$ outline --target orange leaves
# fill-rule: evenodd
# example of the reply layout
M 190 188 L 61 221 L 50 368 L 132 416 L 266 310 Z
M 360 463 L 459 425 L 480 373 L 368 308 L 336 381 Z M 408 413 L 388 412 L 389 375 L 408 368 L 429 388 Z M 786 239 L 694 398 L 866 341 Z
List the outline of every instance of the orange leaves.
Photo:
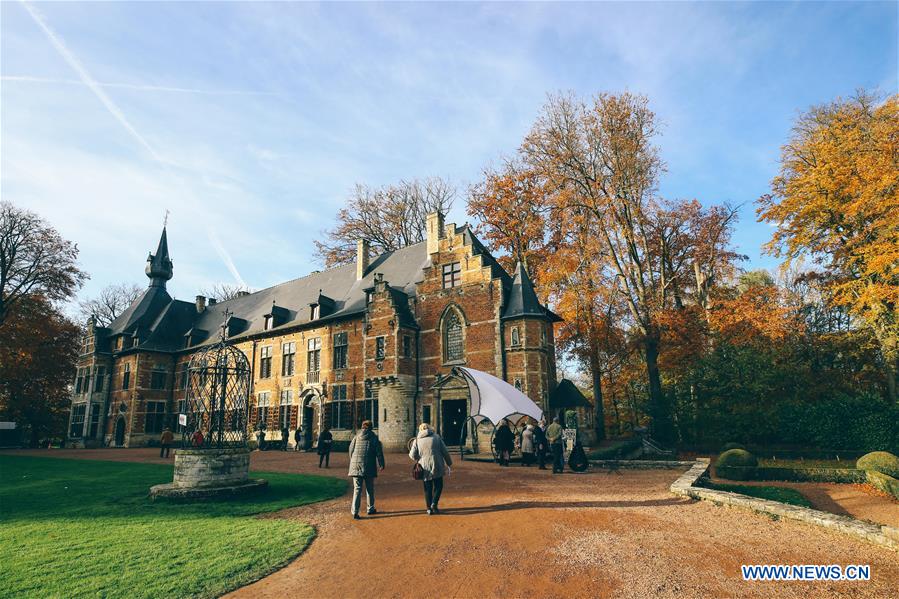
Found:
M 716 301 L 709 314 L 710 327 L 724 340 L 733 345 L 757 345 L 784 340 L 789 336 L 801 333 L 802 324 L 797 320 L 793 311 L 780 303 L 780 290 L 774 286 L 751 286 L 736 298 Z
M 772 193 L 759 199 L 759 218 L 778 227 L 767 249 L 790 259 L 807 253 L 830 270 L 833 298 L 869 323 L 887 348 L 896 346 L 897 328 L 896 310 L 899 305 L 899 96 L 895 95 L 878 104 L 873 95 L 861 91 L 856 97 L 812 108 L 798 119 L 789 142 L 782 150 L 780 174 L 772 181 Z

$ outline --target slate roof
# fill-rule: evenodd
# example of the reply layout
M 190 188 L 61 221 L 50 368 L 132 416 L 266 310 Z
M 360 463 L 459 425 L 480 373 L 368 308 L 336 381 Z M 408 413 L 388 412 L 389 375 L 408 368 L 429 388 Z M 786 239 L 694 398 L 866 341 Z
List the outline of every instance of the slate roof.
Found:
M 553 322 L 560 322 L 561 318 L 546 308 L 540 303 L 529 275 L 520 261 L 516 267 L 516 271 L 502 316 L 503 320 L 522 317 L 536 317 L 545 318 Z
M 203 312 L 197 313 L 195 303 L 172 299 L 165 288 L 166 276 L 172 271 L 164 228 L 157 253 L 148 257 L 147 275 L 152 280 L 149 288 L 109 326 L 109 335 L 136 335 L 134 347 L 162 351 L 185 350 L 187 339 L 192 339 L 192 347 L 216 341 L 227 310 L 230 314 L 229 335 L 231 339 L 240 339 L 264 332 L 264 316 L 276 312 L 275 326 L 270 331 L 300 326 L 311 322 L 311 305 L 318 303 L 322 309 L 316 324 L 363 313 L 366 308 L 367 291 L 375 286 L 375 273 L 381 274 L 397 307 L 401 326 L 419 327 L 409 306 L 409 298 L 415 296 L 417 284 L 424 279 L 424 269 L 431 264 L 425 241 L 373 257 L 363 279 L 357 281 L 355 262 L 320 271 L 242 296 L 208 305 Z M 527 274 L 520 268 L 514 281 L 466 226 L 457 229 L 464 241 L 502 283 L 504 291 L 510 293 L 506 314 L 522 314 L 551 318 L 555 316 L 540 305 Z

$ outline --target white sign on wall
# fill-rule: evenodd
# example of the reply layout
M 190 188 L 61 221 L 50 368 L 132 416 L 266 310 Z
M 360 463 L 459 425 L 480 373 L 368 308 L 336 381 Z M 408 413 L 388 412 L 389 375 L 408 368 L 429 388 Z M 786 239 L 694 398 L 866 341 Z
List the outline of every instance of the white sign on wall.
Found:
M 179 414 L 178 421 L 179 425 L 182 426 L 186 426 L 187 424 L 187 418 L 186 414 Z

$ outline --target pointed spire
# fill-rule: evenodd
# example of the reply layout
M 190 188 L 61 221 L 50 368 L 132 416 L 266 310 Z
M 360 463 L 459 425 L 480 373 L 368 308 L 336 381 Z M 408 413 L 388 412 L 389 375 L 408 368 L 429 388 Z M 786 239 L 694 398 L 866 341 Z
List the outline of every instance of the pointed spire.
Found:
M 533 284 L 523 264 L 518 262 L 515 272 L 512 288 L 507 299 L 506 306 L 503 315 L 505 319 L 527 316 L 547 317 L 535 292 Z
M 173 277 L 173 265 L 168 253 L 167 236 L 166 228 L 164 225 L 158 246 L 155 254 L 149 254 L 145 271 L 146 274 L 151 280 L 150 286 L 165 287 L 166 282 Z

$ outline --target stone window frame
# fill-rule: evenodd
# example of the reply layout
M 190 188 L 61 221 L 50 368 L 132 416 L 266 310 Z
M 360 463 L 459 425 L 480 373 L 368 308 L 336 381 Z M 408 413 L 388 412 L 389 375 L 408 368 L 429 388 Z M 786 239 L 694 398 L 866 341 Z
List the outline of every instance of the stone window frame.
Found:
M 260 350 L 259 379 L 266 379 L 271 377 L 272 349 L 271 345 L 260 347 Z
M 512 326 L 510 333 L 510 345 L 513 347 L 521 347 L 521 342 L 520 335 L 518 326 Z
M 131 368 L 131 364 L 127 361 L 123 366 L 123 372 L 121 389 L 126 390 L 130 388 Z
M 165 390 L 167 382 L 167 372 L 163 367 L 155 366 L 151 369 L 150 376 L 150 389 L 155 390 Z
M 327 420 L 330 430 L 350 430 L 353 425 L 353 410 L 352 401 L 349 397 L 348 389 L 348 385 L 344 384 L 330 386 L 330 401 L 326 404 L 328 408 Z M 335 424 L 335 414 L 337 415 Z
M 270 405 L 270 391 L 261 391 L 257 393 L 257 402 L 256 406 L 257 414 L 256 426 L 257 430 L 261 428 L 266 429 L 268 428 L 268 420 Z
M 384 360 L 386 357 L 386 336 L 381 336 L 375 337 L 375 360 L 380 361 Z
M 144 432 L 148 434 L 156 434 L 161 433 L 165 425 L 166 407 L 166 401 L 151 400 L 146 402 L 145 407 Z
M 349 345 L 348 340 L 348 334 L 345 330 L 334 334 L 333 339 L 333 367 L 335 370 L 346 369 L 348 366 L 348 349 Z
M 412 335 L 403 335 L 402 340 L 402 350 L 404 358 L 412 358 Z
M 467 335 L 466 331 L 468 324 L 464 311 L 456 304 L 450 304 L 444 310 L 439 322 L 439 327 L 441 343 L 441 354 L 444 365 L 454 365 L 465 364 Z M 460 353 L 458 357 L 449 355 L 449 344 L 447 336 L 451 317 L 455 318 L 459 325 L 460 331 Z
M 515 378 L 514 381 L 514 386 L 518 391 L 523 392 L 523 382 L 521 378 Z
M 71 421 L 70 422 L 69 437 L 76 438 L 82 437 L 87 408 L 87 402 L 73 404 Z
M 295 372 L 295 364 L 296 342 L 292 341 L 290 342 L 282 342 L 282 364 L 281 375 L 285 377 L 292 377 Z
M 461 262 L 454 262 L 442 265 L 442 288 L 445 289 L 460 287 L 462 283 L 461 276 Z

